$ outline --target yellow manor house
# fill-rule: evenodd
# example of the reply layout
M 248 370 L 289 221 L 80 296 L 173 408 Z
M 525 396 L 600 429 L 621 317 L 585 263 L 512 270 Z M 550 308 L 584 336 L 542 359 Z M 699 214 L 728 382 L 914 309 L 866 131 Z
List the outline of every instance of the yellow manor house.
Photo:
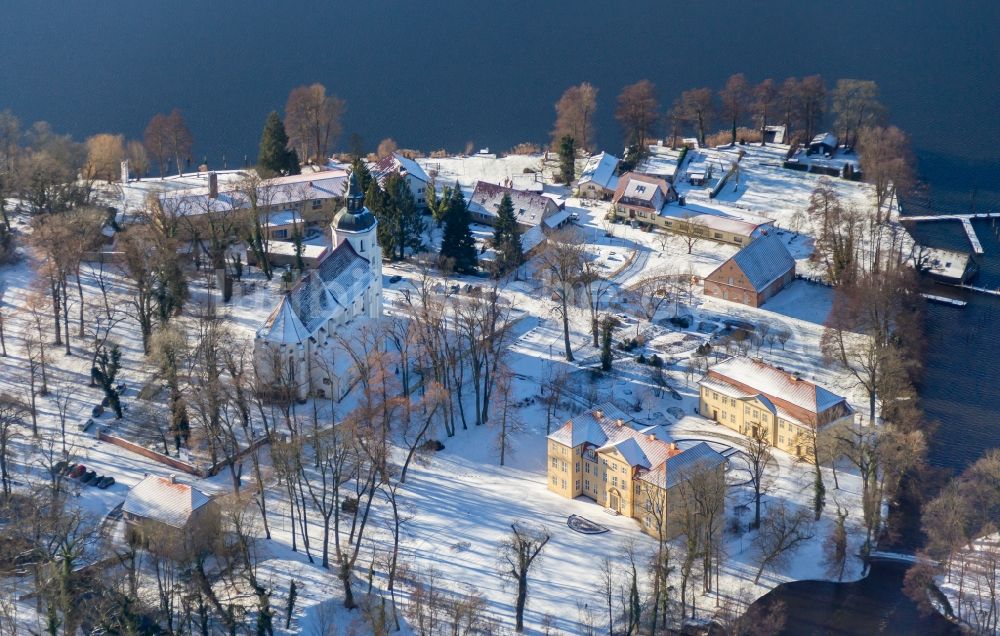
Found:
M 812 457 L 814 436 L 821 430 L 852 422 L 855 412 L 844 397 L 786 371 L 764 363 L 761 359 L 738 356 L 723 361 L 711 367 L 700 381 L 700 414 L 744 435 L 764 434 L 772 446 L 801 458 Z
M 637 428 L 626 414 L 609 402 L 573 417 L 559 429 L 548 436 L 548 489 L 567 498 L 585 496 L 612 511 L 638 520 L 644 532 L 655 535 L 662 529 L 668 538 L 677 534 L 677 527 L 670 513 L 670 506 L 679 486 L 686 476 L 697 470 L 724 470 L 726 459 L 703 442 L 684 450 L 668 439 L 658 426 Z

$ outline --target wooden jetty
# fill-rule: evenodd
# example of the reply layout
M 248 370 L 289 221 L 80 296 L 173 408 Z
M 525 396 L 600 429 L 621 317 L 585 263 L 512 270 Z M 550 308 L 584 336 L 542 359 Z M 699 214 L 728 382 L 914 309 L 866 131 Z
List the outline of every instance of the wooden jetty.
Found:
M 899 219 L 902 222 L 940 221 L 956 220 L 961 222 L 975 254 L 980 255 L 984 253 L 983 248 L 978 238 L 972 225 L 972 220 L 979 219 L 1000 219 L 1000 212 L 992 212 L 988 213 L 960 214 L 925 215 L 926 216 L 904 216 Z

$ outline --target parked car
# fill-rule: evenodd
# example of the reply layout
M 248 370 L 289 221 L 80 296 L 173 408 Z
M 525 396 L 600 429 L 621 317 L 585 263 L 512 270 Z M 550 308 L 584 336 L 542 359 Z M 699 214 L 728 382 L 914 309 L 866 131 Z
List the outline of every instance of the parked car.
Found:
M 96 476 L 96 471 L 89 470 L 84 473 L 80 479 L 80 483 L 87 484 L 94 480 Z
M 74 479 L 77 479 L 84 475 L 86 471 L 85 465 L 81 464 L 77 464 L 69 471 L 68 476 Z
M 104 407 L 99 404 L 93 407 L 92 412 L 92 417 L 97 418 L 101 416 L 104 411 Z
M 111 486 L 115 484 L 115 479 L 110 476 L 103 476 L 96 484 L 99 489 L 106 489 Z
M 92 418 L 88 418 L 85 422 L 81 423 L 78 427 L 79 432 L 86 432 L 94 424 L 94 420 Z
M 394 275 L 390 277 L 389 282 L 392 283 L 396 283 L 402 280 L 402 276 L 398 275 Z

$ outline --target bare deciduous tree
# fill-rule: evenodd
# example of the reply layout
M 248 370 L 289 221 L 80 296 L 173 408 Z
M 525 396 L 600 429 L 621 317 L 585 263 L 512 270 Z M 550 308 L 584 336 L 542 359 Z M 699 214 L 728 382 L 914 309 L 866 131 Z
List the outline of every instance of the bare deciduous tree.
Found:
M 555 105 L 556 117 L 555 125 L 551 134 L 553 147 L 557 147 L 561 139 L 565 136 L 572 137 L 578 147 L 588 151 L 593 148 L 593 140 L 595 128 L 592 122 L 596 109 L 596 101 L 598 89 L 585 81 L 579 85 L 568 87 Z
M 515 606 L 515 631 L 524 632 L 524 615 L 528 594 L 528 576 L 531 567 L 551 538 L 549 531 L 542 527 L 531 527 L 516 522 L 511 524 L 512 532 L 510 536 L 502 541 L 499 547 L 500 567 L 500 574 L 513 580 L 517 588 Z
M 636 83 L 626 86 L 618 96 L 615 116 L 622 128 L 626 144 L 636 146 L 640 154 L 645 153 L 648 138 L 653 134 L 653 128 L 659 118 L 660 105 L 657 98 L 654 84 L 648 80 L 642 80 Z
M 325 88 L 322 84 L 316 83 L 311 85 L 295 87 L 290 93 L 285 108 L 285 126 L 288 133 L 290 145 L 294 146 L 299 156 L 304 161 L 323 163 L 328 156 L 330 147 L 341 131 L 341 118 L 346 108 L 345 101 L 334 96 L 328 96 Z

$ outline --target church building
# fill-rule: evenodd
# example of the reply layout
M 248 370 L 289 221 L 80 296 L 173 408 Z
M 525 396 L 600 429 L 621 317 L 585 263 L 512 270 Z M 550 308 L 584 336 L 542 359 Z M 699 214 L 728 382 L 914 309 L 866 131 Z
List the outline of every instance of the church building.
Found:
M 364 197 L 355 175 L 350 174 L 345 206 L 335 216 L 331 226 L 331 250 L 286 293 L 256 334 L 254 345 L 255 366 L 263 382 L 272 386 L 277 397 L 288 391 L 293 399 L 303 400 L 312 395 L 340 400 L 357 380 L 354 366 L 339 337 L 348 337 L 362 322 L 380 318 L 382 314 L 382 254 L 376 238 L 377 219 L 364 205 Z

